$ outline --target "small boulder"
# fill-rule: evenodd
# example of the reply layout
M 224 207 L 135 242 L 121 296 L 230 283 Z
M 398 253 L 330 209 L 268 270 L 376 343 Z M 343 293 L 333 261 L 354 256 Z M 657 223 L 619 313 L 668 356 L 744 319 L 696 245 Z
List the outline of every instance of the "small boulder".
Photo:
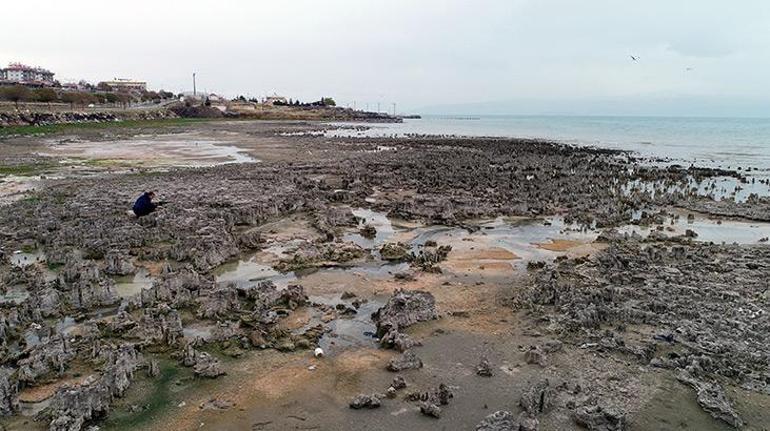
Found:
M 509 411 L 497 411 L 489 415 L 476 426 L 475 431 L 518 431 L 518 425 Z
M 431 417 L 438 419 L 441 415 L 441 408 L 435 404 L 428 402 L 421 402 L 419 407 L 422 414 Z
M 489 361 L 486 357 L 482 357 L 479 363 L 476 367 L 476 375 L 484 377 L 492 377 L 493 375 L 492 367 Z
M 390 360 L 387 366 L 388 371 L 399 372 L 405 370 L 414 369 L 418 369 L 423 367 L 423 363 L 421 359 L 411 350 L 408 350 L 403 353 L 397 357 Z
M 363 409 L 365 408 L 370 409 L 379 408 L 381 405 L 381 399 L 385 397 L 380 394 L 373 394 L 369 395 L 363 394 L 359 394 L 349 403 L 349 407 L 353 409 Z

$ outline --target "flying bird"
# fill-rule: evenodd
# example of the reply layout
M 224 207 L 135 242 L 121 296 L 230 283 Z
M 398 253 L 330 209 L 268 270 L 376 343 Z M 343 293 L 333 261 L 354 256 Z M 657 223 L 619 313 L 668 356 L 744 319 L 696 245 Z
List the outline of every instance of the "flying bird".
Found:
M 686 71 L 691 71 L 695 69 L 692 67 L 688 67 L 687 66 Z
M 631 57 L 632 61 L 637 62 L 639 59 L 639 57 L 632 55 L 630 55 L 630 59 Z

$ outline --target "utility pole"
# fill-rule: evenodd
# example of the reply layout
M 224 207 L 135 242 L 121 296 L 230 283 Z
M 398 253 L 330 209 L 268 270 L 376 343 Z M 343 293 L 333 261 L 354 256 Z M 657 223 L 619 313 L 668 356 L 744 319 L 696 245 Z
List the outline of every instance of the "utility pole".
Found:
M 392 103 L 393 109 L 393 115 L 395 118 L 396 114 L 396 103 Z
M 381 105 L 380 102 L 377 102 L 377 113 L 380 113 L 381 112 L 380 105 Z
M 356 110 L 357 110 L 357 103 L 354 99 L 353 104 L 353 109 Z
M 196 97 L 197 97 L 196 80 L 196 74 L 194 71 L 192 75 L 193 79 L 193 96 Z

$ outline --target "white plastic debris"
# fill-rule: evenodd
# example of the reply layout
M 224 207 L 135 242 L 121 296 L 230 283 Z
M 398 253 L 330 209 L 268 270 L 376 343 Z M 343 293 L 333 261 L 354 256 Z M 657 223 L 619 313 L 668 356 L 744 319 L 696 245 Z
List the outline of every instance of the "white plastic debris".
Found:
M 324 356 L 324 352 L 322 348 L 318 347 L 314 350 L 314 355 L 316 358 L 320 358 Z

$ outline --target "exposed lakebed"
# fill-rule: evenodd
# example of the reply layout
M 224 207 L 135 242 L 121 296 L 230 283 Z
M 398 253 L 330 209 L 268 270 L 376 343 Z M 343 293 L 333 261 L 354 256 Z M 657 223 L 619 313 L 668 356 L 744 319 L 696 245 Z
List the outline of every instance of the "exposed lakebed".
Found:
M 447 138 L 334 138 L 309 132 L 318 127 L 240 122 L 198 126 L 170 147 L 168 134 L 136 136 L 142 150 L 166 147 L 183 167 L 185 143 L 226 137 L 264 162 L 219 164 L 188 169 L 164 168 L 60 178 L 2 209 L 2 272 L 4 343 L 0 407 L 9 428 L 79 429 L 95 423 L 108 429 L 285 429 L 299 426 L 320 429 L 467 429 L 502 418 L 548 430 L 613 424 L 617 429 L 675 428 L 681 422 L 704 429 L 765 424 L 768 403 L 766 352 L 768 290 L 762 273 L 770 264 L 767 248 L 770 214 L 762 187 L 740 172 L 654 165 L 614 152 L 527 141 Z M 135 219 L 124 214 L 138 190 L 157 189 L 170 203 L 151 216 Z M 113 141 L 106 137 L 73 140 L 76 145 Z

